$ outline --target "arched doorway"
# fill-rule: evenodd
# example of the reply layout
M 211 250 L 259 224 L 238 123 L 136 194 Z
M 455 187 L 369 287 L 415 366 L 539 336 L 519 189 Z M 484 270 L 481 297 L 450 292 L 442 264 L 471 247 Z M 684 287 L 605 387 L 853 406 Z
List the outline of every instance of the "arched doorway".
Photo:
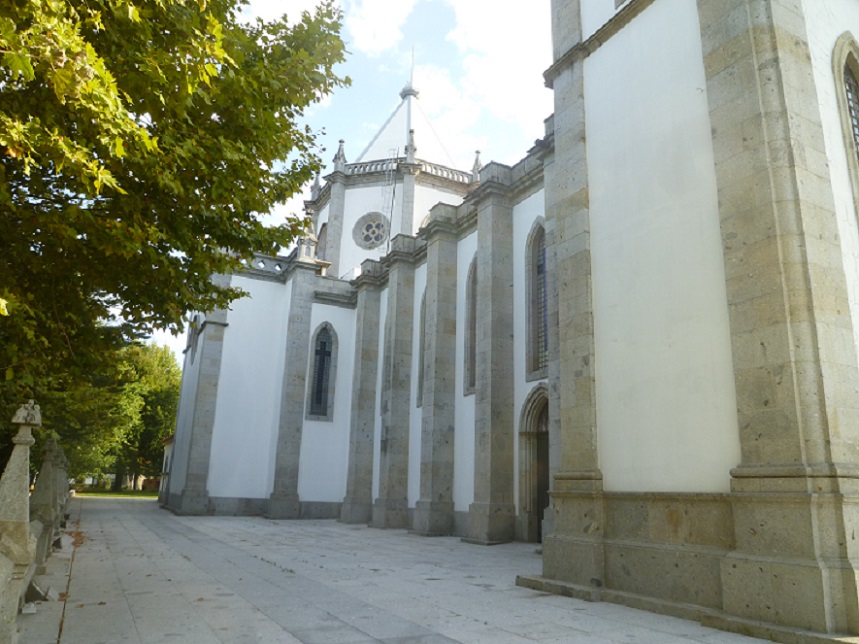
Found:
M 519 503 L 518 538 L 523 541 L 539 543 L 542 539 L 542 522 L 544 513 L 550 504 L 549 491 L 550 485 L 549 468 L 548 396 L 545 385 L 539 385 L 530 394 L 524 405 L 520 424 L 519 455 Z

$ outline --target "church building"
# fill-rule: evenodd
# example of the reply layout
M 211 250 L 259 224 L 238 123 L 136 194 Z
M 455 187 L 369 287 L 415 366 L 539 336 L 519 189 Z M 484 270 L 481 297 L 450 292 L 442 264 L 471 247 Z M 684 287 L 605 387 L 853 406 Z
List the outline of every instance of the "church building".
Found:
M 306 209 L 313 228 L 287 257 L 258 257 L 235 275 L 214 277 L 249 293 L 226 309 L 195 320 L 189 338 L 165 506 L 181 514 L 259 514 L 275 519 L 329 518 L 428 535 L 456 535 L 474 544 L 542 541 L 543 574 L 517 580 L 522 586 L 588 599 L 618 602 L 780 641 L 826 641 L 859 633 L 859 151 L 859 3 L 854 0 L 552 0 L 553 63 L 544 75 L 556 105 L 540 141 L 513 167 L 476 158 L 472 170 L 455 169 L 422 112 L 418 90 L 406 84 L 396 111 L 353 163 L 342 140 L 329 175 L 314 185 Z

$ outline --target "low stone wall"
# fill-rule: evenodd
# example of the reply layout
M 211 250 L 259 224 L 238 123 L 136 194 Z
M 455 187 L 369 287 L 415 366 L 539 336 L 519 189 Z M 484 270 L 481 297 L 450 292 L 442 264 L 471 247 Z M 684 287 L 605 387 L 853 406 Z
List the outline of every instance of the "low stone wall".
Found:
M 23 599 L 32 578 L 44 564 L 51 551 L 51 547 L 62 526 L 69 497 L 67 461 L 55 439 L 48 440 L 43 451 L 44 458 L 32 496 L 29 490 L 30 447 L 35 443 L 31 429 L 41 426 L 40 408 L 32 401 L 19 409 L 11 422 L 18 427 L 18 433 L 13 440 L 14 448 L 0 480 L 0 642 L 15 644 L 17 640 L 17 616 L 23 603 Z

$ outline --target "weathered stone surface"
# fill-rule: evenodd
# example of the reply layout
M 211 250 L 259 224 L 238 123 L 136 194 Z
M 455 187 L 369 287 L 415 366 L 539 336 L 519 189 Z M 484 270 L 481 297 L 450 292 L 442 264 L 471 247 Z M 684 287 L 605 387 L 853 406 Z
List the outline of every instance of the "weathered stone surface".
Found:
M 852 412 L 859 383 L 844 272 L 831 188 L 823 157 L 805 152 L 819 149 L 823 140 L 817 97 L 809 69 L 810 59 L 802 7 L 786 1 L 735 0 L 726 12 L 703 0 L 698 2 L 720 205 L 743 462 L 734 475 L 732 505 L 737 549 L 722 561 L 723 608 L 733 615 L 822 632 L 859 633 L 859 605 L 853 561 L 856 554 L 843 532 L 851 529 L 843 496 L 812 487 L 810 469 L 856 460 L 857 417 Z
M 302 431 L 305 414 L 305 405 L 307 370 L 310 348 L 311 326 L 311 315 L 314 287 L 317 279 L 316 267 L 310 264 L 297 264 L 292 275 L 292 285 L 287 332 L 287 345 L 285 353 L 283 386 L 281 395 L 273 490 L 269 500 L 267 516 L 274 519 L 297 519 L 300 515 L 300 505 L 298 493 L 298 482 Z
M 480 172 L 480 187 L 476 190 L 478 247 L 477 258 L 477 362 L 476 367 L 474 500 L 469 509 L 470 519 L 467 540 L 477 543 L 495 543 L 513 540 L 515 531 L 515 515 L 513 477 L 514 468 L 513 351 L 513 265 L 512 206 L 509 199 L 510 168 L 492 162 Z
M 425 327 L 422 339 L 424 354 L 420 488 L 420 497 L 413 514 L 413 531 L 426 535 L 450 535 L 454 527 L 453 502 L 455 409 L 457 253 L 454 223 L 456 215 L 454 207 L 440 204 L 433 208 L 425 236 L 427 240 L 427 282 L 425 296 Z
M 34 572 L 34 562 L 36 547 L 36 537 L 30 533 L 29 500 L 29 480 L 30 448 L 35 442 L 32 433 L 32 428 L 42 426 L 39 406 L 31 399 L 27 404 L 19 408 L 13 417 L 12 424 L 17 426 L 18 430 L 12 441 L 14 445 L 12 452 L 0 479 L 0 641 L 14 644 L 18 641 L 16 618 L 26 588 Z
M 368 523 L 372 516 L 372 491 L 374 432 L 378 411 L 375 406 L 379 348 L 380 300 L 381 264 L 367 260 L 362 265 L 362 273 L 357 282 L 358 290 L 355 347 L 355 363 L 352 394 L 352 413 L 350 424 L 349 462 L 347 476 L 347 490 L 342 506 L 340 520 L 346 523 Z
M 409 526 L 409 518 L 407 494 L 408 481 L 409 427 L 411 399 L 411 370 L 414 290 L 414 258 L 415 238 L 399 235 L 392 240 L 392 251 L 388 258 L 388 304 L 384 337 L 382 385 L 382 431 L 380 449 L 380 463 L 379 496 L 374 502 L 371 525 L 381 528 L 404 528 Z

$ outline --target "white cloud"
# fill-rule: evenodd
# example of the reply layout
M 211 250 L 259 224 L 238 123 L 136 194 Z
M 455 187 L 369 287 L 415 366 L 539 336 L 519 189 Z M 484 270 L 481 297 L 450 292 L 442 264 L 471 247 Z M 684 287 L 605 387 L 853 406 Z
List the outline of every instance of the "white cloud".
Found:
M 541 122 L 552 112 L 552 94 L 544 86 L 541 72 L 551 64 L 551 45 L 549 0 L 538 0 L 524 4 L 517 0 L 444 0 L 455 10 L 456 26 L 447 36 L 459 49 L 463 58 L 464 75 L 459 81 L 464 95 L 497 118 L 516 125 L 524 131 L 534 133 L 535 138 L 542 134 Z
M 457 167 L 465 170 L 470 169 L 474 159 L 473 151 L 486 145 L 486 137 L 474 134 L 481 115 L 482 108 L 466 90 L 451 75 L 449 70 L 434 65 L 417 65 L 414 70 L 415 86 L 420 90 L 419 105 L 431 123 L 436 135 L 443 145 Z M 418 136 L 417 145 L 420 157 L 421 141 Z
M 417 0 L 398 0 L 394 3 L 390 0 L 356 0 L 346 9 L 345 26 L 350 36 L 350 48 L 364 53 L 370 56 L 376 56 L 396 46 L 403 38 L 402 27 L 414 8 Z

